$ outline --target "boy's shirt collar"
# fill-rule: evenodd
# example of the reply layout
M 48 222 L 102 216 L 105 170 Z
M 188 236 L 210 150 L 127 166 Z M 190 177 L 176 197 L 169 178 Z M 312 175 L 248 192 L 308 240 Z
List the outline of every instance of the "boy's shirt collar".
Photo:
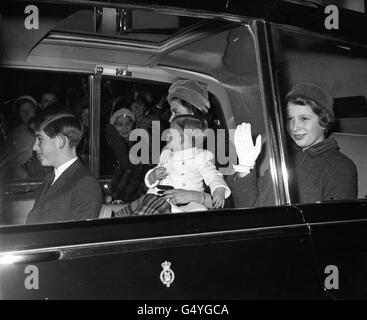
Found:
M 55 177 L 51 185 L 55 183 L 56 180 L 60 177 L 62 173 L 70 167 L 78 158 L 79 157 L 74 157 L 74 158 L 66 162 L 60 166 L 58 168 L 54 169 Z

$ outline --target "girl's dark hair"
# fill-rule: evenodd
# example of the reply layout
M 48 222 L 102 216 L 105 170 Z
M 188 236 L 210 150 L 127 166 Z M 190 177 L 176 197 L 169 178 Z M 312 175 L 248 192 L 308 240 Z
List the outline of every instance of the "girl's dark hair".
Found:
M 309 105 L 314 113 L 318 116 L 320 126 L 324 128 L 325 129 L 324 131 L 325 137 L 329 136 L 335 124 L 336 120 L 335 116 L 334 116 L 328 112 L 313 100 L 301 97 L 293 97 L 289 99 L 288 98 L 287 103 L 292 103 L 292 104 L 304 106 Z
M 149 107 L 148 106 L 148 103 L 144 95 L 140 93 L 138 93 L 136 97 L 132 103 L 132 104 L 136 103 L 140 103 L 139 102 L 143 104 L 144 104 L 145 108 Z

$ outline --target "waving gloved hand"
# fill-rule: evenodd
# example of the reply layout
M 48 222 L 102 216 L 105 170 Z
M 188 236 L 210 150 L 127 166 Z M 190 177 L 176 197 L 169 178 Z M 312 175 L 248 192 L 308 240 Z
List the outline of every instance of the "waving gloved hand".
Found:
M 239 164 L 233 166 L 236 172 L 248 173 L 252 169 L 254 168 L 256 160 L 261 150 L 261 135 L 257 136 L 255 145 L 254 145 L 251 133 L 251 123 L 243 123 L 238 125 L 235 131 L 234 136 L 234 142 L 238 158 L 239 158 Z

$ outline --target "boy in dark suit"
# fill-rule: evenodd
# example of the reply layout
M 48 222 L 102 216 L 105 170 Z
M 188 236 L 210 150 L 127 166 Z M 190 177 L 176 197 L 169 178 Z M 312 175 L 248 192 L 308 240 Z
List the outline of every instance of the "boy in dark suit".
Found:
M 54 168 L 53 172 L 45 179 L 41 192 L 27 218 L 27 223 L 39 223 L 89 219 L 98 217 L 102 201 L 102 196 L 100 187 L 97 181 L 80 162 L 76 155 L 76 147 L 81 140 L 83 135 L 83 126 L 80 120 L 70 113 L 60 111 L 53 114 L 46 114 L 38 118 L 35 122 L 35 133 L 36 139 L 33 149 L 37 154 L 39 160 L 43 166 L 49 166 Z

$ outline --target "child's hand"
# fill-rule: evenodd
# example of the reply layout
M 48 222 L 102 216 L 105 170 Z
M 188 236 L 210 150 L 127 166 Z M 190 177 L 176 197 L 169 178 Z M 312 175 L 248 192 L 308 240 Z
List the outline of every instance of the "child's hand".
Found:
M 152 184 L 156 182 L 158 180 L 162 180 L 166 178 L 169 174 L 166 172 L 166 168 L 164 167 L 157 167 L 149 174 L 148 178 L 150 183 Z
M 216 189 L 215 189 L 213 193 L 213 207 L 216 208 L 223 208 L 225 203 L 225 188 L 221 187 Z

